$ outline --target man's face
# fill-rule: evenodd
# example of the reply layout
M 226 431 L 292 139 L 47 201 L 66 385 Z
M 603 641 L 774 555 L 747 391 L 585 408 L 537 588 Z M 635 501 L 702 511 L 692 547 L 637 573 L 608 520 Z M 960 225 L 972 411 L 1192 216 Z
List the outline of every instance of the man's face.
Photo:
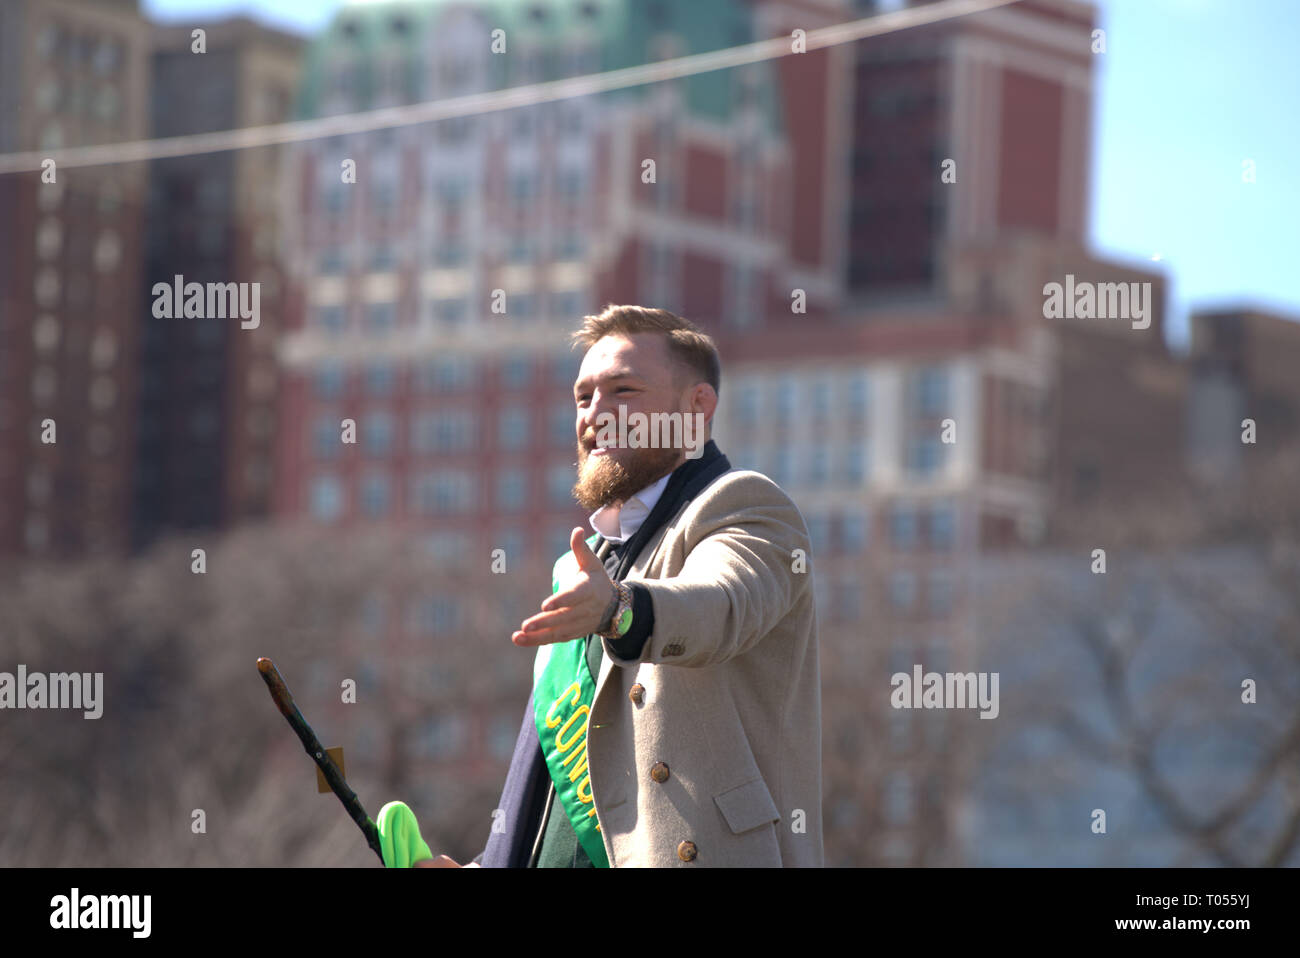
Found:
M 575 385 L 578 479 L 572 493 L 583 508 L 592 511 L 615 502 L 621 502 L 668 473 L 685 460 L 685 450 L 670 448 L 595 448 L 603 422 L 602 414 L 619 417 L 619 406 L 626 406 L 629 422 L 635 412 L 649 416 L 654 413 L 691 413 L 696 387 L 679 387 L 683 372 L 673 364 L 665 336 L 654 333 L 643 333 L 630 336 L 608 335 L 597 341 L 585 355 Z

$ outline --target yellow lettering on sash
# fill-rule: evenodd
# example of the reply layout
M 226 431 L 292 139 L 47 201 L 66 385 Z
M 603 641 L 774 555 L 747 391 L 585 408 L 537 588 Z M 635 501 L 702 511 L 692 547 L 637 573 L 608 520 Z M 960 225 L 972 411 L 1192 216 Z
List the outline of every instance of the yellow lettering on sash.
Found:
M 589 775 L 578 785 L 577 792 L 577 796 L 580 802 L 584 804 L 593 804 L 593 799 L 590 784 L 590 777 Z M 584 787 L 586 790 L 584 798 Z
M 555 741 L 557 750 L 562 753 L 571 747 L 584 735 L 586 727 L 585 720 L 582 725 L 566 743 L 563 738 L 566 733 L 577 718 L 584 716 L 589 712 L 588 706 L 583 704 L 569 717 L 556 735 Z
M 570 704 L 576 704 L 579 698 L 581 689 L 579 681 L 574 681 L 569 687 L 564 690 L 548 709 L 546 716 L 546 723 L 548 728 L 553 728 L 561 722 L 559 718 L 552 718 L 552 712 L 564 699 L 572 693 L 572 700 Z
M 576 782 L 578 778 L 587 770 L 588 765 L 586 749 L 583 747 L 581 759 L 570 773 L 569 778 L 570 782 Z M 576 751 L 574 754 L 578 754 Z
M 561 763 L 562 767 L 566 766 L 580 756 L 586 753 L 585 742 L 583 745 L 573 750 Z

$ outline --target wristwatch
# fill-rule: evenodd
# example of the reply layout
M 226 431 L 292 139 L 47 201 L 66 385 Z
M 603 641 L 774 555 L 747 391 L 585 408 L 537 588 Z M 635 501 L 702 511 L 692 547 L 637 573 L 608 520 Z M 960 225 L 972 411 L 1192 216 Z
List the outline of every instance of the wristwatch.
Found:
M 603 638 L 616 639 L 625 635 L 631 628 L 633 617 L 632 607 L 633 601 L 631 590 L 625 583 L 615 583 L 616 589 L 616 602 L 612 600 L 613 610 L 607 620 L 604 628 L 598 630 L 595 634 Z

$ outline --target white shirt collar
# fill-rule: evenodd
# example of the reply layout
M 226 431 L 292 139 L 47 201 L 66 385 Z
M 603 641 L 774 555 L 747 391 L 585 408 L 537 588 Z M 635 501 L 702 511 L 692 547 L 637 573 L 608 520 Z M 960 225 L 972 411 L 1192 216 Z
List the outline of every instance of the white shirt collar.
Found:
M 630 538 L 634 534 L 651 512 L 661 496 L 672 473 L 671 472 L 632 496 L 621 505 L 615 504 L 604 506 L 594 512 L 589 518 L 591 526 L 611 543 L 618 544 Z

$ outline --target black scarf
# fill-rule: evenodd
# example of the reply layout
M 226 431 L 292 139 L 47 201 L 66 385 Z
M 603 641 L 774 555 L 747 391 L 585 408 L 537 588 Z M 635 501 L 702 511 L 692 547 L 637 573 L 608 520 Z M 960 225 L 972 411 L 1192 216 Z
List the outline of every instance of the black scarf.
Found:
M 673 471 L 660 497 L 649 514 L 634 534 L 622 543 L 613 545 L 605 561 L 606 567 L 614 581 L 622 581 L 643 548 L 670 519 L 676 515 L 682 505 L 689 501 L 717 477 L 731 468 L 729 461 L 711 438 L 705 445 L 700 457 L 687 460 Z M 602 536 L 597 540 L 596 549 L 606 540 Z

